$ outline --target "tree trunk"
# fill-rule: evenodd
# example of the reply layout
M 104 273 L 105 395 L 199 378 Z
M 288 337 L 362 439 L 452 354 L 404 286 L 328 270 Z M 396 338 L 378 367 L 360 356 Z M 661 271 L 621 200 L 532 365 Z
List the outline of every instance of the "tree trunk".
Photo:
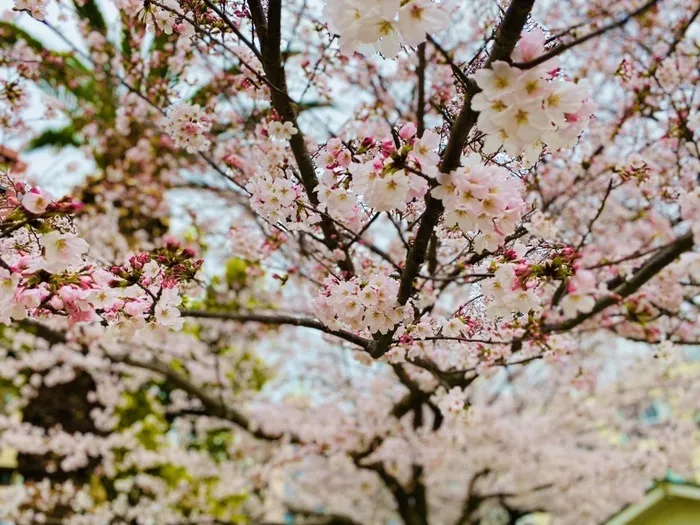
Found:
M 402 518 L 405 525 L 429 525 L 428 519 L 426 514 L 420 509 L 414 507 L 414 506 L 410 506 L 407 508 L 400 510 L 400 514 Z
M 413 478 L 414 482 L 413 491 L 404 494 L 404 497 L 396 498 L 399 505 L 399 512 L 405 524 L 406 525 L 429 525 L 428 517 L 426 495 L 425 487 L 421 481 L 422 471 L 422 467 L 414 465 Z

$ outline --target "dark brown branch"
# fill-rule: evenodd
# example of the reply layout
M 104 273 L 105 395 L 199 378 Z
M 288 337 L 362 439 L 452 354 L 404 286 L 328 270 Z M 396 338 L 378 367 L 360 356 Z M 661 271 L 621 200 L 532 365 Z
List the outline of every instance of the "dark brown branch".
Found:
M 252 42 L 245 37 L 231 20 L 225 12 L 214 4 L 211 0 L 204 0 L 204 3 L 217 14 L 238 38 L 253 52 L 258 59 L 262 59 L 260 52 L 253 42 Z
M 592 232 L 594 226 L 596 222 L 600 217 L 604 209 L 608 199 L 613 189 L 613 179 L 611 179 L 607 187 L 606 191 L 599 207 L 596 213 L 589 223 L 586 232 L 583 236 L 576 248 L 577 252 L 583 246 Z
M 239 314 L 224 312 L 187 310 L 183 310 L 182 315 L 187 317 L 215 319 L 242 322 L 255 322 L 270 325 L 287 325 L 314 329 L 345 340 L 366 349 L 372 346 L 372 341 L 356 335 L 351 332 L 343 330 L 334 330 L 327 327 L 321 322 L 315 319 L 290 316 L 286 315 L 265 314 L 247 313 Z
M 260 0 L 248 0 L 248 5 L 251 13 L 251 17 L 261 45 L 264 46 L 267 39 L 267 26 L 265 18 L 265 14 Z
M 445 61 L 449 64 L 454 74 L 463 86 L 467 86 L 468 82 L 468 78 L 466 75 L 458 65 L 454 63 L 454 61 L 450 53 L 438 42 L 430 35 L 428 33 L 427 39 L 443 57 Z
M 466 525 L 469 523 L 470 519 L 481 503 L 482 499 L 474 494 L 476 485 L 479 479 L 488 475 L 491 471 L 490 469 L 486 468 L 474 474 L 470 480 L 467 491 L 461 514 L 456 523 L 456 525 Z
M 273 107 L 283 120 L 292 123 L 298 132 L 289 139 L 289 143 L 296 162 L 304 189 L 309 201 L 314 207 L 318 207 L 319 202 L 316 190 L 318 183 L 314 164 L 305 142 L 305 136 L 299 128 L 296 111 L 293 104 L 288 95 L 285 71 L 281 59 L 281 0 L 270 0 L 268 7 L 268 15 L 266 24 L 264 20 L 264 13 L 258 0 L 249 0 L 249 5 L 258 36 L 262 44 L 262 63 L 267 79 L 274 88 L 270 92 L 270 99 Z M 340 235 L 333 222 L 329 220 L 327 216 L 322 215 L 320 225 L 324 236 L 325 244 L 331 252 L 341 247 Z M 341 269 L 349 274 L 354 274 L 354 266 L 346 249 L 345 256 L 338 264 Z
M 425 259 L 429 241 L 444 211 L 443 203 L 429 194 L 426 197 L 426 208 L 422 216 L 414 242 L 407 255 L 400 281 L 400 286 L 397 300 L 400 305 L 406 304 L 413 293 L 414 282 Z M 533 0 L 513 0 L 509 6 L 499 27 L 486 66 L 490 67 L 495 61 L 508 60 L 517 42 L 535 1 Z M 444 173 L 449 173 L 459 166 L 462 153 L 468 134 L 476 123 L 479 114 L 471 109 L 471 99 L 480 91 L 476 83 L 470 80 L 467 89 L 463 106 L 450 131 L 450 135 L 439 169 Z M 390 346 L 394 330 L 377 337 L 377 345 L 372 354 L 376 359 L 386 353 Z
M 650 341 L 640 337 L 627 336 L 620 333 L 613 329 L 610 330 L 618 337 L 634 342 L 643 343 L 651 345 L 655 345 L 660 344 L 664 342 L 664 340 L 654 340 Z M 679 340 L 670 338 L 667 340 L 674 345 L 685 346 L 700 346 L 700 339 L 696 340 Z
M 664 59 L 670 57 L 675 51 L 678 45 L 684 38 L 688 31 L 688 30 L 700 14 L 700 5 L 689 18 L 680 27 L 676 33 L 675 37 L 665 55 L 664 54 Z M 659 63 L 657 63 L 652 67 L 657 67 Z
M 266 440 L 280 440 L 283 435 L 273 435 L 256 428 L 246 416 L 236 409 L 227 406 L 188 379 L 165 363 L 158 360 L 142 361 L 136 360 L 128 356 L 116 356 L 105 353 L 106 357 L 113 362 L 144 369 L 157 373 L 165 377 L 179 388 L 200 401 L 206 410 L 208 415 L 226 420 L 245 430 L 255 437 Z M 25 320 L 18 323 L 20 327 L 52 344 L 66 344 L 70 342 L 63 333 L 48 327 L 38 322 L 30 320 Z M 291 442 L 300 443 L 299 438 L 292 434 L 290 438 Z
M 550 333 L 566 331 L 575 327 L 599 313 L 608 307 L 617 303 L 635 292 L 667 266 L 672 263 L 683 253 L 689 251 L 693 248 L 693 239 L 692 232 L 688 232 L 673 243 L 659 251 L 649 259 L 636 271 L 632 277 L 612 290 L 610 294 L 598 300 L 590 312 L 581 314 L 575 317 L 556 324 L 543 325 L 542 333 Z
M 417 104 L 416 109 L 417 131 L 417 136 L 422 138 L 425 128 L 425 82 L 426 60 L 426 54 L 425 43 L 421 43 L 418 47 L 417 51 L 418 55 L 417 80 Z
M 196 385 L 165 363 L 154 359 L 146 362 L 133 359 L 127 356 L 122 358 L 118 357 L 108 356 L 112 361 L 121 362 L 127 365 L 148 370 L 162 375 L 179 388 L 195 398 L 200 400 L 209 415 L 228 420 L 257 438 L 267 440 L 280 440 L 284 435 L 273 435 L 256 428 L 247 417 L 240 412 L 222 403 L 216 398 L 208 394 L 203 388 Z M 292 434 L 289 441 L 296 443 L 300 442 L 299 438 Z
M 578 251 L 583 247 L 591 233 L 596 222 L 600 217 L 604 209 L 608 199 L 613 189 L 613 179 L 610 179 L 606 192 L 596 213 L 593 218 L 589 222 L 586 231 L 582 237 L 575 250 Z M 554 294 L 551 303 L 554 306 L 558 305 L 560 301 L 563 297 L 566 291 L 567 279 L 563 279 Z
M 594 38 L 602 35 L 611 30 L 622 27 L 636 17 L 643 14 L 656 4 L 661 0 L 650 0 L 639 8 L 625 16 L 619 20 L 611 23 L 599 29 L 565 44 L 559 45 L 535 59 L 524 63 L 514 63 L 513 65 L 522 69 L 529 69 L 535 67 L 568 50 L 586 42 Z

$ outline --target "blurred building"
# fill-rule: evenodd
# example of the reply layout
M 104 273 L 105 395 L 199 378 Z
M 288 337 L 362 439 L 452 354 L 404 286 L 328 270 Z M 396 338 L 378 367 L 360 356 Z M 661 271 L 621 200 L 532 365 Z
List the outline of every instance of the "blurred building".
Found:
M 692 484 L 668 482 L 662 482 L 647 493 L 644 499 L 637 503 L 629 506 L 607 521 L 605 525 L 700 525 L 700 486 Z
M 0 145 L 0 172 L 12 171 L 14 173 L 23 173 L 27 168 L 27 164 L 20 160 L 18 152 L 10 148 Z

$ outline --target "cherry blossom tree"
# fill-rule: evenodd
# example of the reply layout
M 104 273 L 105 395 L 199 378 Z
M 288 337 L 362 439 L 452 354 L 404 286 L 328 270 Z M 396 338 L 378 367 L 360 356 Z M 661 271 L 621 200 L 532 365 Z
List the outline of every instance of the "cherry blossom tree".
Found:
M 694 479 L 698 444 L 700 309 L 700 92 L 700 7 L 686 0 L 558 1 L 338 0 L 14 0 L 0 22 L 0 386 L 0 447 L 18 455 L 0 490 L 0 519 L 14 523 L 255 524 L 302 523 L 438 525 L 526 522 L 541 511 L 560 524 L 600 523 L 668 475 Z

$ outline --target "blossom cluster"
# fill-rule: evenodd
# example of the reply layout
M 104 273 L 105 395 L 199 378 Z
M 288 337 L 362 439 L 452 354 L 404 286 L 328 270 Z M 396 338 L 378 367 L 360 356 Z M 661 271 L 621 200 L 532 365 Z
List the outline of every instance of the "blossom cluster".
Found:
M 179 9 L 179 3 L 175 0 L 164 0 L 161 5 L 164 7 L 158 6 L 152 7 L 152 20 L 148 21 L 153 23 L 148 25 L 148 30 L 155 32 L 156 27 L 168 35 L 173 33 L 173 27 L 176 23 L 178 18 L 177 13 Z
M 351 222 L 358 214 L 360 201 L 377 211 L 404 211 L 410 202 L 424 198 L 429 189 L 429 179 L 437 172 L 439 136 L 428 129 L 421 138 L 416 138 L 416 125 L 407 122 L 399 131 L 397 137 L 401 142 L 397 145 L 392 139 L 378 140 L 371 136 L 364 137 L 351 155 L 339 139 L 331 139 L 322 152 L 320 158 L 326 166 L 317 191 L 321 202 L 332 216 Z
M 32 17 L 38 20 L 44 20 L 46 14 L 47 0 L 14 0 L 14 6 L 15 10 L 20 11 L 25 11 L 29 13 Z
M 482 284 L 482 293 L 491 300 L 486 310 L 486 315 L 493 319 L 500 317 L 508 317 L 512 314 L 517 313 L 527 314 L 530 310 L 538 310 L 540 306 L 540 299 L 536 292 L 534 280 L 527 284 L 523 285 L 523 281 L 519 278 L 516 264 L 507 263 L 499 266 L 494 273 L 494 277 Z
M 331 328 L 348 328 L 359 331 L 367 330 L 371 333 L 386 333 L 393 328 L 404 318 L 405 314 L 410 314 L 410 307 L 402 307 L 395 302 L 398 292 L 399 283 L 392 278 L 380 275 L 374 275 L 365 282 L 360 282 L 357 278 L 347 281 L 338 281 L 329 277 L 322 292 L 314 301 L 314 309 L 317 316 L 325 325 Z
M 140 11 L 146 23 L 148 32 L 153 33 L 161 31 L 167 35 L 195 36 L 195 28 L 190 22 L 191 18 L 189 18 L 182 13 L 180 3 L 176 0 L 164 0 L 151 4 L 144 4 L 144 6 Z
M 508 261 L 496 267 L 493 278 L 485 281 L 480 285 L 482 293 L 490 301 L 486 309 L 486 315 L 491 318 L 508 318 L 512 314 L 526 314 L 531 311 L 540 312 L 542 304 L 541 295 L 543 291 L 541 286 L 544 282 L 565 283 L 565 293 L 558 305 L 566 318 L 572 318 L 592 311 L 596 303 L 595 297 L 598 292 L 598 286 L 594 273 L 580 267 L 579 254 L 570 247 L 566 247 L 551 258 L 536 264 L 528 261 L 522 257 L 523 253 L 509 252 L 505 254 Z M 497 263 L 492 263 L 492 271 Z
M 398 149 L 392 140 L 385 140 L 374 156 L 368 156 L 366 161 L 352 164 L 348 168 L 352 176 L 352 188 L 354 192 L 363 196 L 369 206 L 379 211 L 403 210 L 410 201 L 421 198 L 428 192 L 428 183 L 425 177 L 415 172 L 407 161 L 414 148 L 415 125 L 409 123 L 401 128 L 399 135 L 405 143 Z
M 181 328 L 183 323 L 178 307 L 181 303 L 180 286 L 194 279 L 203 262 L 195 258 L 194 252 L 188 248 L 181 248 L 178 243 L 171 241 L 166 246 L 151 253 L 142 253 L 131 257 L 125 265 L 109 268 L 113 279 L 108 283 L 109 287 L 97 293 L 104 312 L 101 317 L 119 329 L 136 330 L 146 327 L 146 323 L 153 322 L 161 326 L 177 329 Z
M 33 41 L 9 15 L 0 26 L 0 90 L 10 109 L 0 106 L 0 127 L 14 144 L 77 144 L 95 167 L 75 191 L 86 204 L 73 220 L 74 201 L 53 200 L 42 190 L 0 181 L 0 323 L 0 376 L 0 446 L 16 449 L 22 483 L 0 489 L 0 520 L 27 523 L 283 522 L 298 512 L 309 522 L 352 520 L 370 525 L 416 521 L 415 508 L 394 502 L 398 487 L 428 523 L 503 521 L 537 508 L 561 524 L 600 523 L 670 471 L 690 479 L 700 432 L 693 419 L 700 390 L 700 369 L 669 366 L 691 361 L 699 327 L 700 239 L 699 147 L 696 43 L 687 27 L 694 11 L 687 1 L 626 21 L 625 31 L 599 32 L 617 17 L 600 9 L 586 10 L 586 27 L 566 2 L 523 3 L 432 0 L 327 0 L 326 19 L 307 2 L 277 3 L 268 14 L 284 22 L 280 54 L 244 2 L 114 0 L 102 26 L 100 1 L 73 0 L 76 8 L 57 12 L 48 0 L 14 0 L 16 6 L 76 28 L 75 53 Z M 206 280 L 195 301 L 189 287 L 200 264 L 191 250 L 163 238 L 172 226 L 207 260 Z M 544 28 L 576 69 L 561 71 L 554 60 L 533 68 L 546 43 L 536 25 Z M 564 74 L 590 79 L 603 110 L 591 121 L 587 90 Z M 328 19 L 344 52 L 399 54 L 394 61 L 338 55 L 335 36 L 321 27 Z M 45 120 L 64 124 L 38 136 L 32 128 L 38 102 Z M 0 169 L 22 178 L 16 158 L 0 146 Z M 640 348 L 616 348 L 612 336 L 650 342 L 649 353 Z M 572 154 L 555 149 L 574 142 L 587 122 L 591 127 Z M 420 57 L 401 49 L 424 41 L 433 34 Z M 544 151 L 546 160 L 527 170 L 517 156 L 534 163 Z M 266 81 L 272 72 L 291 99 Z M 516 44 L 522 27 L 528 28 L 510 57 L 500 52 Z M 464 84 L 457 66 L 477 78 Z M 48 99 L 33 86 L 49 84 Z M 576 26 L 578 35 L 554 32 Z
M 325 168 L 319 180 L 319 185 L 316 190 L 321 208 L 327 212 L 331 217 L 348 222 L 352 222 L 354 218 L 359 216 L 360 210 L 358 196 L 350 187 L 348 173 L 348 168 L 352 160 L 352 156 L 348 150 L 344 148 L 341 139 L 334 138 L 329 140 L 325 147 L 321 152 L 320 161 Z
M 268 134 L 274 138 L 282 140 L 289 140 L 293 136 L 297 134 L 298 132 L 293 123 L 289 121 L 283 122 L 273 121 L 268 124 L 267 128 Z
M 565 316 L 568 318 L 576 317 L 579 313 L 588 313 L 592 311 L 595 305 L 595 300 L 594 295 L 597 286 L 595 276 L 592 272 L 585 270 L 579 270 L 567 283 L 567 295 L 561 300 L 561 306 Z
M 68 230 L 64 222 L 67 216 L 81 206 L 68 197 L 55 202 L 44 191 L 16 182 L 4 200 L 5 209 L 0 217 L 0 239 L 2 250 L 0 262 L 0 323 L 8 325 L 14 320 L 51 315 L 66 317 L 70 324 L 98 321 L 108 324 L 129 323 L 136 329 L 151 321 L 166 327 L 179 327 L 182 323 L 177 307 L 180 303 L 179 286 L 193 279 L 201 264 L 192 250 L 182 248 L 172 240 L 163 247 L 152 252 L 133 255 L 124 266 L 102 267 L 88 256 L 89 246 L 85 240 Z M 37 247 L 31 246 L 34 238 Z
M 464 414 L 465 407 L 467 400 L 467 395 L 461 387 L 454 387 L 448 391 L 443 388 L 439 389 L 437 393 L 433 397 L 436 404 L 444 418 L 455 418 L 460 414 Z
M 56 200 L 45 190 L 32 186 L 28 186 L 19 181 L 13 183 L 8 180 L 11 184 L 7 187 L 3 186 L 2 199 L 0 199 L 0 220 L 4 221 L 2 226 L 28 222 L 33 219 L 40 217 L 47 219 L 54 217 L 71 215 L 82 208 L 82 204 L 70 197 L 66 197 Z
M 297 208 L 296 202 L 302 193 L 302 189 L 296 184 L 282 176 L 274 177 L 270 174 L 266 173 L 261 175 L 252 176 L 245 188 L 251 195 L 251 205 L 254 211 L 274 222 L 280 222 L 284 223 L 290 220 L 296 212 Z
M 180 303 L 179 285 L 193 278 L 201 263 L 193 259 L 193 253 L 171 246 L 163 249 L 172 252 L 167 255 L 141 254 L 133 256 L 125 265 L 104 269 L 96 266 L 86 259 L 87 242 L 73 234 L 53 231 L 39 238 L 43 253 L 41 257 L 23 256 L 6 268 L 0 268 L 0 323 L 9 325 L 12 320 L 51 315 L 66 316 L 70 324 L 85 322 L 102 321 L 109 325 L 116 324 L 122 329 L 128 326 L 135 330 L 145 327 L 147 322 L 154 322 L 162 326 L 178 328 L 183 324 L 177 307 Z
M 509 176 L 507 169 L 494 165 L 484 165 L 479 155 L 470 155 L 464 159 L 460 168 L 448 174 L 439 173 L 437 179 L 440 185 L 432 190 L 432 197 L 442 200 L 446 211 L 444 223 L 448 226 L 456 226 L 466 233 L 472 232 L 477 234 L 474 239 L 474 250 L 478 253 L 485 251 L 495 251 L 504 241 L 506 237 L 514 232 L 526 206 L 521 195 L 520 180 Z
M 584 82 L 574 83 L 558 75 L 559 69 L 553 59 L 530 69 L 521 69 L 502 61 L 495 61 L 490 68 L 479 69 L 474 75 L 474 80 L 482 91 L 472 98 L 471 108 L 479 113 L 477 124 L 480 130 L 485 133 L 484 153 L 493 153 L 503 147 L 506 153 L 514 158 L 521 155 L 527 164 L 535 163 L 545 145 L 554 150 L 573 146 L 585 128 L 595 108 L 589 99 L 588 88 Z M 545 35 L 541 30 L 537 29 L 523 35 L 511 58 L 518 62 L 525 62 L 535 59 L 544 52 Z
M 420 176 L 402 169 L 397 169 L 390 165 L 374 164 L 352 165 L 353 179 L 352 188 L 359 194 L 363 195 L 368 205 L 378 211 L 404 210 L 408 203 L 425 195 L 427 191 L 427 182 Z
M 174 140 L 177 147 L 182 148 L 191 153 L 208 150 L 211 144 L 206 135 L 211 128 L 211 119 L 200 106 L 183 102 L 176 105 L 163 120 L 163 124 L 167 132 Z
M 426 32 L 434 33 L 445 29 L 449 23 L 449 16 L 444 6 L 431 0 L 411 0 L 404 2 L 397 0 L 362 1 L 346 0 L 328 0 L 324 11 L 324 15 L 332 32 L 340 34 L 340 48 L 343 53 L 350 54 L 357 52 L 364 54 L 371 54 L 378 51 L 388 57 L 396 56 L 402 45 L 415 46 L 426 40 Z

